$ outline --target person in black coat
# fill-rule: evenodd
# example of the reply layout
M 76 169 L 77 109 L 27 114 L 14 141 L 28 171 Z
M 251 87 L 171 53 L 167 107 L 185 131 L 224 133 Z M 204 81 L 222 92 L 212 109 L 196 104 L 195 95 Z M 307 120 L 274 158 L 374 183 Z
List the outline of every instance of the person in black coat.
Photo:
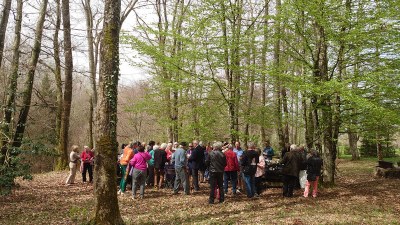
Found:
M 165 149 L 167 146 L 167 144 L 166 143 L 162 143 L 159 149 L 154 150 L 154 185 L 155 187 L 160 189 L 162 187 L 164 179 L 164 170 L 165 164 L 167 161 L 167 155 L 165 151 Z
M 297 147 L 296 145 L 292 145 L 291 147 L 290 145 L 290 151 L 285 154 L 281 162 L 283 165 L 282 173 L 283 175 L 283 196 L 286 197 L 293 197 L 293 191 L 295 186 L 298 182 L 299 173 L 302 162 L 302 158 L 298 151 L 297 152 Z
M 217 142 L 213 144 L 214 150 L 210 152 L 205 162 L 208 168 L 210 175 L 209 181 L 210 183 L 210 187 L 209 204 L 213 204 L 214 202 L 216 187 L 218 187 L 220 196 L 219 201 L 220 203 L 224 202 L 223 179 L 223 175 L 225 167 L 227 163 L 226 161 L 226 157 L 222 151 L 222 142 Z
M 257 152 L 255 150 L 256 147 L 254 143 L 250 142 L 248 145 L 248 150 L 245 151 L 242 156 L 241 165 L 243 169 L 242 170 L 246 187 L 246 189 L 247 197 L 250 198 L 254 197 L 256 193 L 255 178 L 255 174 L 257 169 L 257 165 L 259 162 L 259 156 Z
M 305 187 L 304 196 L 304 197 L 308 197 L 311 184 L 313 188 L 313 190 L 312 196 L 317 198 L 318 186 L 318 182 L 319 178 L 321 175 L 321 170 L 323 163 L 322 159 L 319 156 L 318 152 L 314 150 L 312 151 L 311 152 L 311 156 L 308 158 L 307 163 L 307 182 Z
M 205 159 L 204 151 L 202 147 L 199 144 L 197 140 L 195 140 L 194 142 L 193 140 L 193 145 L 194 149 L 191 154 L 188 160 L 191 166 L 191 172 L 193 179 L 193 184 L 192 184 L 195 191 L 199 191 L 199 178 L 198 180 L 199 169 L 204 165 Z

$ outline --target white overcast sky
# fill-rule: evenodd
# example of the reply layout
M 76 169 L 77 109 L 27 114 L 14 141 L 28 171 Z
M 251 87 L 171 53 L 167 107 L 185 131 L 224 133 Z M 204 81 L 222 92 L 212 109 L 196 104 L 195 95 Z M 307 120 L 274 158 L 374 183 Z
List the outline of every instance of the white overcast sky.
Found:
M 73 52 L 74 69 L 78 71 L 88 71 L 88 66 L 86 28 L 85 17 L 81 3 L 81 0 L 71 0 L 70 2 L 72 43 L 75 48 Z M 120 72 L 121 74 L 120 83 L 125 84 L 129 84 L 135 81 L 143 80 L 148 78 L 146 70 L 132 65 L 128 62 L 132 60 L 138 62 L 137 53 L 128 46 L 120 45 Z M 24 12 L 22 34 L 27 43 L 32 43 L 33 41 L 35 28 L 39 11 L 41 0 L 29 0 L 24 2 Z M 53 37 L 54 31 L 54 26 L 50 24 L 48 20 L 54 20 L 56 15 L 48 14 L 51 18 L 47 17 L 45 26 L 51 27 L 44 33 L 42 44 L 43 43 L 42 53 L 41 57 L 43 58 L 46 51 L 52 52 L 52 44 L 49 40 Z M 7 46 L 6 48 L 11 50 L 14 34 L 16 11 L 15 13 L 16 3 L 13 1 L 12 11 L 10 14 L 7 30 Z M 131 32 L 135 24 L 134 14 L 132 13 L 125 21 L 122 28 L 125 32 Z M 48 11 L 52 10 L 54 3 L 53 1 L 49 1 Z M 96 0 L 92 0 L 92 7 L 95 11 L 97 5 L 95 4 Z M 62 42 L 62 30 L 60 33 L 60 39 Z M 103 8 L 98 10 L 102 12 Z M 0 3 L 1 7 L 2 10 L 2 3 Z M 50 57 L 48 60 L 52 60 Z

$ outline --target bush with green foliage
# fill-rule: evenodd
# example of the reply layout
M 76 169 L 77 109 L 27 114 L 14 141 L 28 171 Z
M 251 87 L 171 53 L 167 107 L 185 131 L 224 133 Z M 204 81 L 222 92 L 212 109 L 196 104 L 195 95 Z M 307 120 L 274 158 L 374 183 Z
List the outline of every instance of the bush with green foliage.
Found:
M 40 160 L 44 157 L 48 159 L 52 159 L 56 156 L 53 150 L 49 147 L 41 142 L 35 142 L 28 140 L 24 140 L 23 145 L 19 148 L 11 148 L 8 150 L 7 159 L 5 163 L 0 166 L 0 195 L 6 195 L 10 193 L 12 189 L 15 185 L 15 179 L 18 177 L 22 177 L 22 179 L 32 180 L 31 169 L 32 165 L 36 162 L 43 163 L 43 160 Z M 44 163 L 51 166 L 52 165 L 51 160 L 44 160 Z
M 376 157 L 377 155 L 377 143 L 372 140 L 367 139 L 363 139 L 362 142 L 360 149 L 361 156 L 366 157 Z M 396 156 L 396 152 L 394 147 L 389 143 L 391 142 L 385 142 L 382 146 L 382 153 L 383 157 L 387 158 Z

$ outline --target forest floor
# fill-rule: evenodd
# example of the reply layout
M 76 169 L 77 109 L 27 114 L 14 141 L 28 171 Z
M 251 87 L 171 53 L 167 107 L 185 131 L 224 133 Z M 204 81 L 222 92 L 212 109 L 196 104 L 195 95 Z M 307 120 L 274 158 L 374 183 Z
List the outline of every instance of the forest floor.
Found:
M 336 186 L 332 188 L 321 188 L 317 198 L 303 198 L 301 190 L 295 191 L 295 198 L 282 198 L 281 188 L 270 188 L 263 192 L 260 198 L 250 200 L 243 194 L 236 196 L 228 194 L 224 203 L 211 205 L 208 204 L 208 184 L 201 184 L 201 191 L 188 196 L 180 195 L 172 195 L 171 189 L 163 189 L 159 191 L 152 189 L 146 189 L 145 198 L 141 200 L 134 200 L 130 199 L 131 191 L 127 191 L 126 195 L 118 197 L 121 215 L 127 224 L 400 224 L 400 179 L 393 179 L 375 178 L 373 175 L 376 162 L 369 160 L 364 160 L 355 162 L 345 159 L 339 159 L 337 162 L 338 166 Z M 93 214 L 94 208 L 93 186 L 81 183 L 81 176 L 77 175 L 78 184 L 69 187 L 63 184 L 69 172 L 53 172 L 35 175 L 32 181 L 18 180 L 19 188 L 14 191 L 12 195 L 0 198 L 0 224 L 86 224 Z

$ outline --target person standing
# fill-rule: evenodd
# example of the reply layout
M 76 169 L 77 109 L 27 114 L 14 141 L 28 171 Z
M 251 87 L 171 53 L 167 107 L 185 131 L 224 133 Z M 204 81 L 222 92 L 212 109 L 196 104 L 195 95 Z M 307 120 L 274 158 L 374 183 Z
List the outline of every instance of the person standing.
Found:
M 272 158 L 274 155 L 274 151 L 270 144 L 270 142 L 268 139 L 265 143 L 265 147 L 263 151 L 263 155 L 264 155 L 266 159 L 271 160 L 272 160 Z
M 88 146 L 84 146 L 84 150 L 81 154 L 82 166 L 82 175 L 83 183 L 86 183 L 87 179 L 86 178 L 86 174 L 88 171 L 89 177 L 89 183 L 92 183 L 93 179 L 93 170 L 92 164 L 94 157 L 94 155 L 90 148 Z
M 312 152 L 311 150 L 311 156 L 308 158 L 307 163 L 307 180 L 304 193 L 304 197 L 308 197 L 310 188 L 311 185 L 313 188 L 312 196 L 315 197 L 313 198 L 317 197 L 318 188 L 318 184 L 319 178 L 321 174 L 321 168 L 323 164 L 323 162 L 319 155 L 317 151 L 313 150 Z
M 224 170 L 227 164 L 226 157 L 222 151 L 222 142 L 216 142 L 213 146 L 213 151 L 210 152 L 207 159 L 206 160 L 206 164 L 209 169 L 210 176 L 209 180 L 210 184 L 209 204 L 214 204 L 215 194 L 215 190 L 217 187 L 220 191 L 219 192 L 219 201 L 220 203 L 224 202 L 224 191 L 222 191 L 223 183 L 223 176 Z
M 262 187 L 262 179 L 265 173 L 265 159 L 263 153 L 262 155 L 260 150 L 257 150 L 257 154 L 259 154 L 259 161 L 257 164 L 257 168 L 255 176 L 255 180 L 256 194 L 254 195 L 259 196 L 261 193 L 263 188 Z
M 243 176 L 241 162 L 242 156 L 244 152 L 241 146 L 240 142 L 236 141 L 238 142 L 235 142 L 235 146 L 233 150 L 233 152 L 235 152 L 238 159 L 239 165 L 240 165 L 238 173 L 238 188 L 237 192 L 240 193 L 242 192 L 240 191 L 244 189 L 243 182 Z
M 300 168 L 299 175 L 299 187 L 303 189 L 305 188 L 307 180 L 307 172 L 306 174 L 307 166 L 307 151 L 306 151 L 304 146 L 300 146 L 298 149 L 298 153 L 300 158 L 301 158 Z
M 192 164 L 189 160 L 194 149 L 193 147 L 193 143 L 189 143 L 188 150 L 186 152 L 186 156 L 188 160 L 188 180 L 189 184 L 191 184 L 190 186 L 190 190 L 193 190 L 194 189 L 193 184 L 192 168 Z
M 232 181 L 231 182 L 232 188 L 232 193 L 236 195 L 237 187 L 237 175 L 239 170 L 239 166 L 238 159 L 236 153 L 233 152 L 232 144 L 227 144 L 227 149 L 224 153 L 224 154 L 226 158 L 226 166 L 224 169 L 224 189 L 225 195 L 228 191 L 228 180 Z
M 122 194 L 122 196 L 125 192 L 127 179 L 129 171 L 127 173 L 127 167 L 130 161 L 134 156 L 133 144 L 132 142 L 124 148 L 122 156 L 120 160 L 120 165 L 122 174 L 121 178 L 120 185 L 119 184 L 120 189 L 118 192 L 118 194 Z
M 151 157 L 149 153 L 144 151 L 144 147 L 139 145 L 138 149 L 138 153 L 134 155 L 134 156 L 130 161 L 129 163 L 131 168 L 133 168 L 132 175 L 132 199 L 136 199 L 136 195 L 137 187 L 140 186 L 140 199 L 144 198 L 145 184 L 147 176 L 147 161 L 151 159 Z
M 242 170 L 246 187 L 246 189 L 247 197 L 250 198 L 254 197 L 256 192 L 255 181 L 255 176 L 257 168 L 257 164 L 259 163 L 259 156 L 255 150 L 256 145 L 252 142 L 251 141 L 248 145 L 248 150 L 243 153 L 241 164 L 243 169 Z
M 195 191 L 199 191 L 199 178 L 198 180 L 199 174 L 199 170 L 202 166 L 205 160 L 204 157 L 204 152 L 202 148 L 197 140 L 195 140 L 194 139 L 193 144 L 194 149 L 189 159 L 189 163 L 191 163 L 192 170 L 191 172 L 193 179 L 193 186 Z
M 72 184 L 74 184 L 75 176 L 76 176 L 77 166 L 78 163 L 80 158 L 77 152 L 78 151 L 78 147 L 77 145 L 73 145 L 71 148 L 71 152 L 69 156 L 69 163 L 70 173 L 66 181 L 66 185 L 69 186 Z
M 155 143 L 154 141 L 150 141 L 147 147 L 147 152 L 151 155 L 151 159 L 146 163 L 148 163 L 147 174 L 148 174 L 146 182 L 148 186 L 154 186 L 154 149 Z M 159 146 L 156 147 L 159 148 Z
M 187 143 L 182 141 L 172 156 L 172 163 L 174 164 L 175 172 L 175 180 L 173 193 L 178 195 L 180 183 L 181 184 L 182 184 L 184 191 L 185 195 L 189 195 L 189 185 L 187 181 L 187 160 L 186 153 Z
M 167 155 L 164 149 L 168 146 L 167 145 L 166 143 L 162 143 L 159 148 L 155 146 L 154 147 L 154 187 L 157 189 L 161 189 L 164 179 L 164 174 L 165 164 L 167 161 Z
M 298 181 L 298 178 L 300 169 L 301 159 L 300 155 L 297 151 L 297 146 L 295 145 L 291 145 L 290 147 L 290 151 L 285 154 L 282 161 L 283 166 L 282 170 L 283 178 L 283 196 L 286 197 L 293 197 L 293 191 L 295 186 Z

